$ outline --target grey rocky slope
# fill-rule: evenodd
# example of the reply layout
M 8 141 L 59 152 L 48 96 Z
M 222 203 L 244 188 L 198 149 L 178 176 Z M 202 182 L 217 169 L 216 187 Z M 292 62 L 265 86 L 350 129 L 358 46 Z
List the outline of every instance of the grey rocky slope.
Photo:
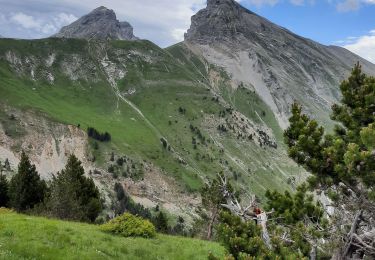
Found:
M 133 27 L 127 22 L 121 22 L 117 20 L 116 15 L 114 11 L 102 6 L 96 9 L 69 25 L 62 28 L 59 33 L 53 35 L 53 37 L 66 38 L 77 38 L 90 39 L 92 38 L 104 40 L 110 39 L 119 40 L 134 40 L 139 39 L 133 35 Z
M 299 36 L 269 21 L 246 9 L 232 0 L 207 0 L 207 7 L 192 17 L 191 27 L 185 35 L 185 43 L 191 50 L 204 56 L 209 62 L 224 68 L 232 77 L 234 88 L 244 85 L 249 88 L 254 88 L 275 113 L 281 126 L 286 128 L 290 104 L 296 100 L 303 104 L 310 113 L 317 116 L 321 120 L 329 122 L 329 112 L 331 104 L 339 100 L 339 92 L 338 85 L 349 73 L 354 64 L 359 61 L 367 73 L 375 74 L 375 65 L 342 48 L 333 46 L 325 46 L 311 40 Z

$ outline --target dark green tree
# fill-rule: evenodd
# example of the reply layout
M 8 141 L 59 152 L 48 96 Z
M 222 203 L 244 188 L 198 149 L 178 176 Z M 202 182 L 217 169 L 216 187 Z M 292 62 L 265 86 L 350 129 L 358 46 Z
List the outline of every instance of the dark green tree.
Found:
M 18 173 L 14 175 L 10 182 L 9 186 L 9 190 L 10 206 L 18 211 L 23 211 L 34 208 L 34 206 L 42 202 L 43 202 L 44 198 L 47 188 L 45 181 L 41 180 L 39 175 L 34 165 L 31 164 L 29 159 L 23 150 L 21 154 L 21 159 L 18 168 Z
M 169 229 L 168 224 L 168 220 L 164 213 L 161 210 L 158 215 L 155 217 L 154 224 L 158 231 L 164 233 L 168 233 Z
M 253 221 L 244 221 L 238 216 L 232 214 L 226 211 L 221 211 L 220 216 L 220 223 L 217 228 L 219 238 L 230 254 L 236 259 L 280 259 L 282 258 L 277 258 L 277 254 L 273 253 L 272 250 L 268 249 L 261 237 L 261 228 Z M 288 254 L 289 258 L 284 259 L 299 259 L 297 258 L 293 258 L 294 255 Z
M 333 105 L 332 119 L 338 122 L 333 133 L 324 135 L 324 129 L 317 124 L 317 122 L 302 112 L 302 107 L 295 103 L 292 108 L 292 116 L 290 120 L 290 126 L 284 133 L 286 143 L 289 148 L 289 156 L 299 164 L 305 167 L 313 175 L 309 179 L 310 186 L 326 193 L 333 198 L 337 204 L 337 209 L 346 208 L 344 212 L 336 214 L 352 215 L 355 221 L 346 225 L 352 226 L 350 235 L 346 234 L 348 230 L 341 230 L 340 227 L 336 227 L 337 234 L 332 239 L 342 236 L 350 236 L 361 237 L 361 234 L 357 234 L 359 223 L 372 223 L 366 216 L 373 216 L 375 207 L 375 82 L 375 78 L 363 74 L 360 64 L 356 64 L 350 77 L 341 84 L 342 99 L 340 104 Z M 355 254 L 363 254 L 364 247 L 367 254 L 375 258 L 375 249 L 369 250 L 370 246 L 362 240 L 360 242 L 349 240 L 335 257 L 342 259 L 350 258 Z M 345 222 L 349 218 L 338 215 L 338 218 Z M 375 229 L 371 224 L 365 224 L 369 230 Z M 338 244 L 347 238 L 337 240 Z
M 360 132 L 362 128 L 374 123 L 375 102 L 375 79 L 367 76 L 362 72 L 361 66 L 357 63 L 348 79 L 342 82 L 340 88 L 342 95 L 341 104 L 337 104 L 333 106 L 333 110 L 332 119 L 333 119 L 343 124 L 347 131 L 346 136 L 350 142 L 359 143 L 360 141 Z
M 317 223 L 322 220 L 324 211 L 319 203 L 315 202 L 313 196 L 307 194 L 307 185 L 303 184 L 297 188 L 297 192 L 293 194 L 285 190 L 284 194 L 277 191 L 267 191 L 266 194 L 267 201 L 266 208 L 269 211 L 273 209 L 272 217 L 278 219 L 280 223 L 290 224 L 294 224 L 305 219 L 308 219 L 314 223 Z
M 0 174 L 0 207 L 4 207 L 8 206 L 9 199 L 8 192 L 8 182 L 6 178 L 6 176 L 1 173 Z
M 84 170 L 79 160 L 73 155 L 71 155 L 65 167 L 53 180 L 51 186 L 51 191 L 47 203 L 48 212 L 53 216 L 63 219 L 68 219 L 82 221 L 94 221 L 100 213 L 102 208 L 100 200 L 100 194 L 92 179 L 84 176 Z
M 229 197 L 229 201 L 219 203 L 222 207 L 220 211 L 220 215 L 217 227 L 217 231 L 218 237 L 229 252 L 236 259 L 306 259 L 312 251 L 317 252 L 316 242 L 325 234 L 319 229 L 324 228 L 323 210 L 320 205 L 314 202 L 313 196 L 308 194 L 307 184 L 300 186 L 295 194 L 287 192 L 283 194 L 276 191 L 266 193 L 266 202 L 265 209 L 261 210 L 257 205 L 255 197 L 251 198 L 251 203 L 245 206 L 238 202 L 238 193 L 233 192 L 233 187 L 229 192 L 230 182 L 223 178 L 220 185 L 221 194 L 226 193 Z
M 7 157 L 4 163 L 4 168 L 8 171 L 12 170 L 11 169 L 10 164 L 8 159 Z
M 290 126 L 284 134 L 286 143 L 289 147 L 289 155 L 299 164 L 303 166 L 315 176 L 309 180 L 311 184 L 316 187 L 318 185 L 325 187 L 330 187 L 334 184 L 343 183 L 358 193 L 358 195 L 363 195 L 363 190 L 358 190 L 358 183 L 364 183 L 368 189 L 369 194 L 374 193 L 375 175 L 375 164 L 374 159 L 375 145 L 374 141 L 375 133 L 374 123 L 375 117 L 375 78 L 369 77 L 362 73 L 360 65 L 358 63 L 353 70 L 349 79 L 343 82 L 340 87 L 343 95 L 342 104 L 333 106 L 333 113 L 332 118 L 340 123 L 335 128 L 335 132 L 330 135 L 324 135 L 324 131 L 323 127 L 318 126 L 318 123 L 302 112 L 302 107 L 295 103 L 292 108 L 292 116 L 290 119 Z
M 266 194 L 267 201 L 265 207 L 266 211 L 270 211 L 273 210 L 272 217 L 273 221 L 269 221 L 268 225 L 273 238 L 274 252 L 282 255 L 285 250 L 282 248 L 288 246 L 289 249 L 295 252 L 299 252 L 304 256 L 310 256 L 313 249 L 319 256 L 323 253 L 317 249 L 317 243 L 318 239 L 327 236 L 326 228 L 328 223 L 324 215 L 323 207 L 318 202 L 314 201 L 312 194 L 308 194 L 308 188 L 305 183 L 297 188 L 297 191 L 293 194 L 287 191 L 283 193 L 276 191 L 267 191 Z M 285 234 L 288 234 L 288 239 L 280 240 L 279 238 Z M 285 240 L 289 240 L 287 245 L 285 244 Z
M 202 203 L 207 211 L 208 215 L 207 234 L 206 238 L 210 240 L 212 239 L 213 229 L 215 224 L 217 224 L 218 219 L 220 212 L 222 208 L 221 204 L 226 202 L 224 197 L 222 188 L 221 187 L 220 178 L 218 177 L 210 182 L 205 184 L 201 191 Z
M 183 219 L 180 215 L 177 220 L 177 221 L 176 225 L 172 228 L 172 234 L 181 235 L 186 235 L 185 230 L 184 231 L 185 227 L 184 222 L 185 222 L 184 217 Z

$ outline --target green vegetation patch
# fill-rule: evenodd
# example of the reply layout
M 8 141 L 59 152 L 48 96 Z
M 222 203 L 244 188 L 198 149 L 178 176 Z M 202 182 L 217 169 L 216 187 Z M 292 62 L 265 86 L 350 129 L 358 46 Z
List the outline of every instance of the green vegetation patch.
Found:
M 5 259 L 9 260 L 18 259 L 51 259 L 55 260 L 62 259 L 136 259 L 169 259 L 173 260 L 194 259 L 206 259 L 210 252 L 214 255 L 222 259 L 225 254 L 225 249 L 218 244 L 200 240 L 162 235 L 158 234 L 154 239 L 136 238 L 126 238 L 119 236 L 115 236 L 101 231 L 99 226 L 95 225 L 76 223 L 22 215 L 0 209 L 0 259 Z
M 125 237 L 137 237 L 152 238 L 156 236 L 156 231 L 154 225 L 149 221 L 133 215 L 129 213 L 126 213 L 122 215 L 115 218 L 111 220 L 107 223 L 101 226 L 101 230 L 112 233 L 121 235 Z

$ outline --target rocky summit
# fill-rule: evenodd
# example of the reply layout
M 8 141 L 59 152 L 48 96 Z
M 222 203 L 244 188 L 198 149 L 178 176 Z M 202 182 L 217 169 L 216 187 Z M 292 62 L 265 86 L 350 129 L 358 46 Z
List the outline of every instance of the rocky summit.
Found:
M 374 74 L 375 66 L 365 60 L 343 48 L 334 46 L 326 46 L 297 35 L 246 9 L 233 0 L 208 0 L 206 8 L 201 10 L 192 17 L 191 27 L 185 35 L 185 42 L 191 49 L 205 57 L 209 62 L 224 68 L 232 77 L 234 87 L 244 85 L 256 91 L 274 112 L 281 126 L 286 127 L 290 105 L 294 100 L 298 100 L 309 110 L 310 114 L 316 115 L 325 122 L 329 122 L 329 112 L 332 104 L 339 101 L 340 97 L 338 86 L 341 81 L 350 73 L 351 69 L 357 61 L 361 62 L 364 71 L 370 74 Z
M 53 35 L 53 37 L 64 38 L 76 38 L 91 39 L 91 38 L 103 40 L 137 40 L 138 38 L 134 36 L 133 31 L 133 27 L 127 22 L 121 22 L 117 20 L 116 15 L 114 11 L 102 6 L 96 9 L 69 25 L 62 28 L 59 33 Z

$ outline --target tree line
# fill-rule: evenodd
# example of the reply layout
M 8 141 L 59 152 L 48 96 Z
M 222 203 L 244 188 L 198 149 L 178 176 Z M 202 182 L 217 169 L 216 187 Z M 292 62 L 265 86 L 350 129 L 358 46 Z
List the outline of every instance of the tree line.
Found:
M 110 142 L 111 140 L 111 136 L 108 132 L 100 133 L 99 131 L 92 127 L 88 127 L 87 130 L 87 132 L 88 136 L 92 138 L 101 142 Z
M 4 175 L 0 175 L 0 207 L 9 207 L 14 209 L 18 212 L 32 213 L 69 220 L 92 222 L 96 219 L 102 209 L 102 205 L 99 192 L 92 179 L 84 176 L 84 170 L 79 160 L 73 154 L 69 157 L 65 168 L 54 176 L 51 181 L 47 182 L 41 179 L 36 169 L 35 165 L 32 165 L 26 153 L 22 151 L 17 173 L 8 181 Z

